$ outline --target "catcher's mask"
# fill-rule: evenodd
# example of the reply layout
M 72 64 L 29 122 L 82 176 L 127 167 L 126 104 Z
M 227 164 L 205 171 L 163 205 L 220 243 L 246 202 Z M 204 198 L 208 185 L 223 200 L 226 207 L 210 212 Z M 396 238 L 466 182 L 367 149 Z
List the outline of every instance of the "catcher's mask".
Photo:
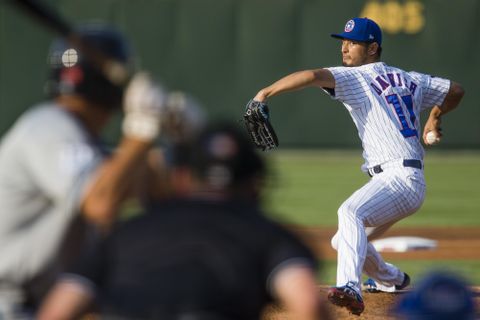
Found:
M 238 128 L 231 124 L 226 123 L 208 127 L 194 139 L 187 143 L 178 144 L 174 150 L 173 155 L 174 165 L 189 167 L 198 178 L 214 189 L 231 189 L 240 188 L 254 178 L 263 178 L 266 174 L 266 166 L 264 161 L 256 151 L 248 138 Z
M 52 43 L 48 57 L 48 63 L 51 69 L 46 89 L 49 96 L 53 98 L 62 95 L 76 94 L 95 104 L 107 109 L 115 109 L 121 107 L 122 103 L 124 88 L 110 82 L 79 50 L 75 48 L 64 39 L 56 39 Z M 102 24 L 89 24 L 78 28 L 78 33 L 90 44 L 106 55 L 126 64 L 129 64 L 131 55 L 129 47 L 125 38 L 117 31 Z

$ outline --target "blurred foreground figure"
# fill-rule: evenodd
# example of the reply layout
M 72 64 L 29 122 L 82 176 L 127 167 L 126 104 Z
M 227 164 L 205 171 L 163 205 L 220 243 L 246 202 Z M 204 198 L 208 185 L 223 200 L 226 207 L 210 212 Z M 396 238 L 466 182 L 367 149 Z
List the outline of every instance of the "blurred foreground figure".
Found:
M 22 319 L 29 318 L 52 284 L 57 275 L 80 252 L 80 248 L 99 231 L 107 229 L 115 218 L 122 203 L 131 195 L 138 195 L 144 200 L 148 196 L 148 188 L 156 176 L 155 169 L 149 165 L 147 160 L 154 142 L 160 130 L 160 115 L 166 99 L 162 89 L 153 83 L 145 73 L 135 75 L 126 90 L 110 82 L 77 49 L 60 39 L 53 43 L 49 56 L 50 76 L 48 87 L 52 99 L 33 107 L 21 116 L 3 138 L 0 147 L 0 319 Z M 128 64 L 131 57 L 129 46 L 121 34 L 107 26 L 95 24 L 82 27 L 79 31 L 83 38 L 100 51 L 124 64 Z M 101 132 L 113 114 L 121 110 L 123 105 L 125 115 L 123 122 L 123 135 L 116 151 L 111 155 L 100 140 Z M 136 192 L 136 186 L 142 186 L 145 192 L 143 196 Z
M 322 306 L 315 281 L 316 262 L 311 252 L 290 233 L 264 216 L 259 207 L 259 201 L 266 172 L 265 164 L 244 136 L 231 126 L 220 126 L 205 130 L 190 143 L 178 145 L 174 150 L 173 181 L 178 198 L 162 202 L 151 212 L 128 221 L 115 230 L 103 244 L 87 254 L 78 266 L 59 281 L 47 300 L 39 315 L 39 319 L 72 319 L 80 315 L 97 298 L 102 318 L 131 319 L 259 319 L 264 308 L 269 302 L 278 301 L 296 319 L 321 319 L 320 310 Z
M 393 311 L 398 317 L 398 319 L 407 320 L 447 320 L 451 319 L 460 320 L 466 320 L 475 319 L 475 306 L 473 297 L 473 293 L 464 281 L 457 276 L 450 273 L 437 271 L 430 274 L 422 280 L 414 290 L 401 298 Z

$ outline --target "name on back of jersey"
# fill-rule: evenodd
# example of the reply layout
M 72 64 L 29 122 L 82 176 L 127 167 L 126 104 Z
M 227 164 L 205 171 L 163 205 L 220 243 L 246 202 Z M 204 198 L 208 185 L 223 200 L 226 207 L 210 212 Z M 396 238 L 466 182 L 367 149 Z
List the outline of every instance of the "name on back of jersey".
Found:
M 402 87 L 408 89 L 411 93 L 412 97 L 414 95 L 418 86 L 414 81 L 407 82 L 407 79 L 403 78 L 400 73 L 385 73 L 387 74 L 379 75 L 375 78 L 375 82 L 371 82 L 370 85 L 375 92 L 380 96 L 390 87 Z

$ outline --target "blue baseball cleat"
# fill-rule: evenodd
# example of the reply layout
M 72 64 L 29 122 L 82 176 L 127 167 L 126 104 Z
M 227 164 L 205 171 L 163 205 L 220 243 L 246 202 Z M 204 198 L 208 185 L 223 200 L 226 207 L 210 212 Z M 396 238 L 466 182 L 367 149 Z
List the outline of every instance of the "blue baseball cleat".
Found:
M 408 274 L 404 272 L 404 279 L 401 285 L 397 285 L 387 286 L 377 282 L 373 279 L 372 278 L 368 278 L 363 284 L 363 289 L 368 292 L 371 293 L 386 292 L 390 293 L 394 293 L 403 290 L 410 285 L 410 278 Z

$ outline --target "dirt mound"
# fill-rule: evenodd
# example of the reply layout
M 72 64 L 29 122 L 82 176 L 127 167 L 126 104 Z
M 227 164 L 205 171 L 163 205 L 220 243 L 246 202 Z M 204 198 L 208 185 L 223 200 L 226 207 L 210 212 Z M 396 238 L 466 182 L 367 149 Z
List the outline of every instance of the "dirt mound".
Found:
M 392 320 L 397 318 L 391 313 L 391 309 L 395 304 L 397 299 L 407 292 L 393 294 L 389 293 L 368 293 L 364 292 L 363 296 L 366 308 L 364 312 L 360 316 L 352 315 L 344 308 L 337 307 L 327 302 L 327 308 L 331 315 L 331 319 L 362 320 Z M 295 320 L 283 311 L 277 306 L 270 306 L 266 311 L 262 320 Z M 480 319 L 480 292 L 479 288 L 473 288 L 475 294 L 475 298 L 477 314 L 477 319 Z M 320 289 L 323 296 L 327 295 L 327 286 L 321 286 Z
M 399 236 L 413 236 L 424 237 L 438 241 L 438 247 L 434 250 L 405 252 L 403 253 L 386 253 L 382 254 L 386 259 L 394 258 L 409 259 L 413 260 L 418 259 L 480 259 L 480 228 L 476 227 L 442 227 L 420 228 L 403 228 L 402 227 L 389 230 L 381 237 Z M 334 306 L 327 302 L 327 307 L 331 314 L 333 319 L 358 319 L 373 320 L 396 319 L 390 312 L 396 301 L 403 293 L 394 294 L 386 293 L 364 293 L 363 296 L 366 307 L 365 310 L 360 317 L 351 314 L 345 309 Z M 336 228 L 298 227 L 290 227 L 291 230 L 297 234 L 323 259 L 336 259 L 336 252 L 330 247 L 330 240 L 336 232 Z M 277 306 L 269 306 L 262 320 L 290 320 L 291 318 Z M 474 288 L 477 316 L 480 320 L 480 288 Z M 320 286 L 322 296 L 326 296 L 327 286 Z
M 388 316 L 390 308 L 393 305 L 399 294 L 374 293 L 365 293 L 363 296 L 366 308 L 360 317 L 351 314 L 344 308 L 339 308 L 327 302 L 327 307 L 333 319 L 353 319 L 357 320 L 361 319 L 372 320 L 379 320 L 383 319 L 387 320 L 395 318 Z M 293 320 L 289 315 L 276 306 L 270 306 L 262 320 Z M 322 291 L 322 295 L 326 296 L 327 292 L 327 287 L 324 286 L 319 289 Z

